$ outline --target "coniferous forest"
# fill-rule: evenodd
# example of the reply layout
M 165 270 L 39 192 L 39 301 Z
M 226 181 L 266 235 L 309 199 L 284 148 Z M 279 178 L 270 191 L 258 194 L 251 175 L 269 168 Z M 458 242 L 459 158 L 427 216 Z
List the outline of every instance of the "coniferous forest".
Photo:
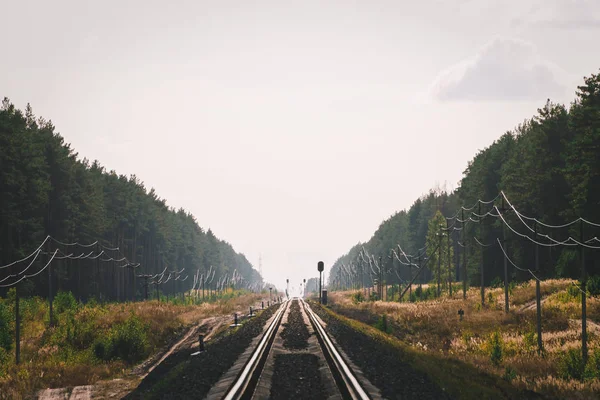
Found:
M 51 121 L 36 117 L 29 105 L 21 112 L 5 97 L 0 110 L 0 242 L 0 296 L 25 275 L 34 275 L 50 261 L 51 273 L 44 272 L 19 282 L 19 289 L 25 295 L 48 295 L 50 278 L 53 291 L 71 291 L 78 299 L 119 300 L 143 299 L 146 294 L 145 281 L 159 282 L 159 290 L 165 294 L 181 293 L 195 285 L 201 289 L 217 289 L 217 283 L 257 289 L 262 287 L 262 279 L 243 254 L 237 253 L 230 244 L 217 238 L 210 229 L 204 230 L 189 212 L 171 207 L 152 189 L 148 190 L 136 176 L 125 176 L 104 168 L 98 161 L 91 162 L 77 154 L 57 131 Z M 152 295 L 155 286 L 148 288 Z
M 520 234 L 544 244 L 539 250 L 539 279 L 556 277 L 581 278 L 583 261 L 588 276 L 600 275 L 600 257 L 594 256 L 599 250 L 600 224 L 600 74 L 591 74 L 577 87 L 575 100 L 568 106 L 548 101 L 539 109 L 537 114 L 501 136 L 488 147 L 478 152 L 468 164 L 457 189 L 452 191 L 437 187 L 416 200 L 409 209 L 398 212 L 382 223 L 369 241 L 355 245 L 333 265 L 330 275 L 329 285 L 339 286 L 345 275 L 353 274 L 348 267 L 358 262 L 361 252 L 381 257 L 381 263 L 389 265 L 388 272 L 395 269 L 398 274 L 390 273 L 387 282 L 409 281 L 412 273 L 390 253 L 399 244 L 407 254 L 425 256 L 424 248 L 435 234 L 429 224 L 438 211 L 443 215 L 433 229 L 450 233 L 452 252 L 448 252 L 453 280 L 463 280 L 462 255 L 466 251 L 467 281 L 479 286 L 479 268 L 482 263 L 485 271 L 485 285 L 503 278 L 504 258 L 501 247 L 496 244 L 498 240 L 505 240 L 508 255 L 514 263 L 524 269 L 533 269 L 535 264 L 535 242 L 508 229 L 507 223 Z M 511 267 L 511 280 L 531 280 L 531 274 Z M 506 224 L 497 218 L 476 217 L 487 213 L 498 214 L 492 208 L 495 204 L 503 214 Z M 434 278 L 435 268 L 427 268 L 417 282 L 428 282 Z M 501 190 L 520 214 L 515 213 L 500 195 Z M 462 223 L 456 221 L 470 218 L 462 233 Z M 543 235 L 548 235 L 561 245 L 546 239 Z M 568 237 L 581 241 L 582 247 Z M 368 273 L 366 279 L 371 280 L 374 274 Z M 436 253 L 431 254 L 434 266 Z M 579 253 L 584 246 L 584 257 Z

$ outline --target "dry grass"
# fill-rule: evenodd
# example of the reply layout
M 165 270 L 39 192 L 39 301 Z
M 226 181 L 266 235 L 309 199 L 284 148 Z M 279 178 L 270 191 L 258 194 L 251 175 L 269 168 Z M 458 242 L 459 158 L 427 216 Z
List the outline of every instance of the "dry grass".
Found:
M 58 327 L 47 329 L 47 304 L 41 299 L 33 306 L 24 308 L 25 312 L 23 316 L 20 365 L 14 364 L 14 347 L 6 363 L 0 367 L 0 399 L 21 399 L 41 388 L 54 388 L 93 384 L 100 380 L 123 376 L 130 370 L 130 366 L 119 360 L 101 361 L 95 358 L 90 343 L 79 349 L 74 349 L 62 342 L 60 330 L 66 316 L 58 315 Z M 96 336 L 106 335 L 112 327 L 124 322 L 133 314 L 148 327 L 148 341 L 151 354 L 163 347 L 177 337 L 188 327 L 198 323 L 205 318 L 223 315 L 230 315 L 236 312 L 248 312 L 250 306 L 259 303 L 263 297 L 259 294 L 247 294 L 242 296 L 196 305 L 178 305 L 155 301 L 87 306 L 80 306 L 74 314 L 74 326 L 82 327 L 86 326 L 94 331 Z
M 334 310 L 346 316 L 372 324 L 382 315 L 386 315 L 393 328 L 393 335 L 408 345 L 421 351 L 469 363 L 484 371 L 504 377 L 509 369 L 511 373 L 508 379 L 521 389 L 529 389 L 564 398 L 595 398 L 593 394 L 600 386 L 600 380 L 596 378 L 584 381 L 559 379 L 559 360 L 567 350 L 581 348 L 581 297 L 569 295 L 570 280 L 549 280 L 541 284 L 542 300 L 542 335 L 545 353 L 541 356 L 537 354 L 535 294 L 535 283 L 530 281 L 513 288 L 509 298 L 511 310 L 507 315 L 504 311 L 504 289 L 500 288 L 486 290 L 486 306 L 482 308 L 479 288 L 469 288 L 466 300 L 462 300 L 462 290 L 451 298 L 445 297 L 435 300 L 412 303 L 384 302 L 355 302 L 351 291 L 329 293 L 330 303 Z M 600 299 L 590 297 L 587 302 L 588 330 L 588 346 L 591 352 L 600 347 Z M 503 344 L 502 364 L 495 367 L 490 358 L 489 337 L 493 331 L 499 331 Z M 459 308 L 465 311 L 461 322 L 458 313 Z

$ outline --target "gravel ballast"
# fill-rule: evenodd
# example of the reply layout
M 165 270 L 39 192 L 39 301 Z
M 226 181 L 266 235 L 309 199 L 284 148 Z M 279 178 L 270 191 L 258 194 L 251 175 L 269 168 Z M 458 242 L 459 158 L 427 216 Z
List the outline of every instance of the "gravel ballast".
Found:
M 362 370 L 367 379 L 380 390 L 383 397 L 390 399 L 450 399 L 449 395 L 431 381 L 426 375 L 414 370 L 410 365 L 402 361 L 398 355 L 386 345 L 375 340 L 332 317 L 318 305 L 312 305 L 312 308 L 327 325 L 327 330 L 352 361 Z
M 203 398 L 224 373 L 230 368 L 251 343 L 254 338 L 263 332 L 264 325 L 280 305 L 273 305 L 256 317 L 244 322 L 242 326 L 219 336 L 212 342 L 206 345 L 206 351 L 191 358 L 189 349 L 184 349 L 172 354 L 151 372 L 141 383 L 136 390 L 124 398 L 129 399 L 178 399 Z
M 288 349 L 299 350 L 308 348 L 308 338 L 311 336 L 304 321 L 298 300 L 294 300 L 291 304 L 286 323 L 283 324 L 283 329 L 281 333 L 281 336 L 283 340 L 283 346 Z
M 270 400 L 307 399 L 322 399 L 327 397 L 320 375 L 318 358 L 315 354 L 299 353 L 293 353 L 291 354 L 280 354 L 275 357 L 275 366 L 270 395 Z

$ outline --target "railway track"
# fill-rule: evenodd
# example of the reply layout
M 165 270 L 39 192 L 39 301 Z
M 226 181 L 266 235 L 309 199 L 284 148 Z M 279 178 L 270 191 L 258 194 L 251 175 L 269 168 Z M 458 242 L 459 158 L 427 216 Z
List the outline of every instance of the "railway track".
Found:
M 246 399 L 313 398 L 346 399 L 367 399 L 380 398 L 379 394 L 368 383 L 363 387 L 364 378 L 345 360 L 342 354 L 325 330 L 321 321 L 306 302 L 300 299 L 283 302 L 270 321 L 262 336 L 237 374 L 224 393 L 209 395 L 209 398 L 220 398 L 228 400 Z

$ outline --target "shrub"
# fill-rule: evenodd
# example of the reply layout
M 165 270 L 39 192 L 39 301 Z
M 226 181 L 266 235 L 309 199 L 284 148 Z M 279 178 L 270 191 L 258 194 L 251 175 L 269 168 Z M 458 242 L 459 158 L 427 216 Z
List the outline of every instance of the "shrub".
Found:
M 118 358 L 131 364 L 143 359 L 147 355 L 148 343 L 147 332 L 148 328 L 140 319 L 132 314 L 124 323 L 114 326 L 110 334 L 110 344 L 104 348 L 108 347 L 108 359 Z
M 6 374 L 6 370 L 8 366 L 8 360 L 10 356 L 8 352 L 2 347 L 0 347 L 0 377 L 2 377 Z
M 567 304 L 568 303 L 581 301 L 581 292 L 578 286 L 574 284 L 570 284 L 564 292 L 559 292 L 557 295 L 557 299 L 559 302 Z
M 71 292 L 58 292 L 56 296 L 53 301 L 53 306 L 54 310 L 58 315 L 66 311 L 72 311 L 76 310 L 77 306 L 77 302 L 75 298 Z
M 417 287 L 414 292 L 415 297 L 421 298 L 423 291 L 421 286 L 417 286 Z
M 504 344 L 501 335 L 499 331 L 494 331 L 490 336 L 488 343 L 488 350 L 490 357 L 490 359 L 493 365 L 498 366 L 501 364 L 503 357 L 503 350 Z
M 523 341 L 524 346 L 526 352 L 531 353 L 535 352 L 537 347 L 537 336 L 536 332 L 532 330 L 524 334 Z
M 353 294 L 352 295 L 352 299 L 355 304 L 359 303 L 364 301 L 365 299 L 363 295 L 362 291 L 358 291 Z
M 594 377 L 596 378 L 600 378 L 600 348 L 596 348 L 594 351 L 589 354 L 588 362 L 586 366 L 585 376 L 590 378 Z
M 600 296 L 600 275 L 590 276 L 587 282 L 586 288 L 588 293 L 592 296 Z
M 69 339 L 71 344 L 76 348 L 80 350 L 87 349 L 94 341 L 96 337 L 98 332 L 93 320 L 83 319 L 85 320 L 79 320 L 74 322 L 72 330 L 72 335 Z
M 493 288 L 500 288 L 504 286 L 504 282 L 503 281 L 500 277 L 497 276 L 491 281 L 490 286 Z
M 474 337 L 473 332 L 467 329 L 463 331 L 461 337 L 466 347 L 467 345 L 467 348 L 470 344 L 473 337 Z
M 100 360 L 109 360 L 111 355 L 110 346 L 110 341 L 104 338 L 100 338 L 96 340 L 93 346 L 93 350 L 94 356 Z
M 582 380 L 584 376 L 584 369 L 582 363 L 582 359 L 581 348 L 568 349 L 569 350 L 561 355 L 558 361 L 558 368 L 560 376 L 564 379 L 575 379 Z
M 490 307 L 493 307 L 495 304 L 495 299 L 494 295 L 490 292 L 488 292 L 487 297 L 487 302 Z
M 392 329 L 391 327 L 388 323 L 387 318 L 385 314 L 383 314 L 374 325 L 375 328 L 378 329 L 383 332 L 390 334 L 392 333 Z
M 505 368 L 505 372 L 503 376 L 503 379 L 509 382 L 512 382 L 517 377 L 517 373 L 516 372 L 512 367 L 509 366 Z
M 10 328 L 11 313 L 6 305 L 0 302 L 0 349 L 4 349 L 7 353 L 11 350 L 12 346 L 12 331 Z

